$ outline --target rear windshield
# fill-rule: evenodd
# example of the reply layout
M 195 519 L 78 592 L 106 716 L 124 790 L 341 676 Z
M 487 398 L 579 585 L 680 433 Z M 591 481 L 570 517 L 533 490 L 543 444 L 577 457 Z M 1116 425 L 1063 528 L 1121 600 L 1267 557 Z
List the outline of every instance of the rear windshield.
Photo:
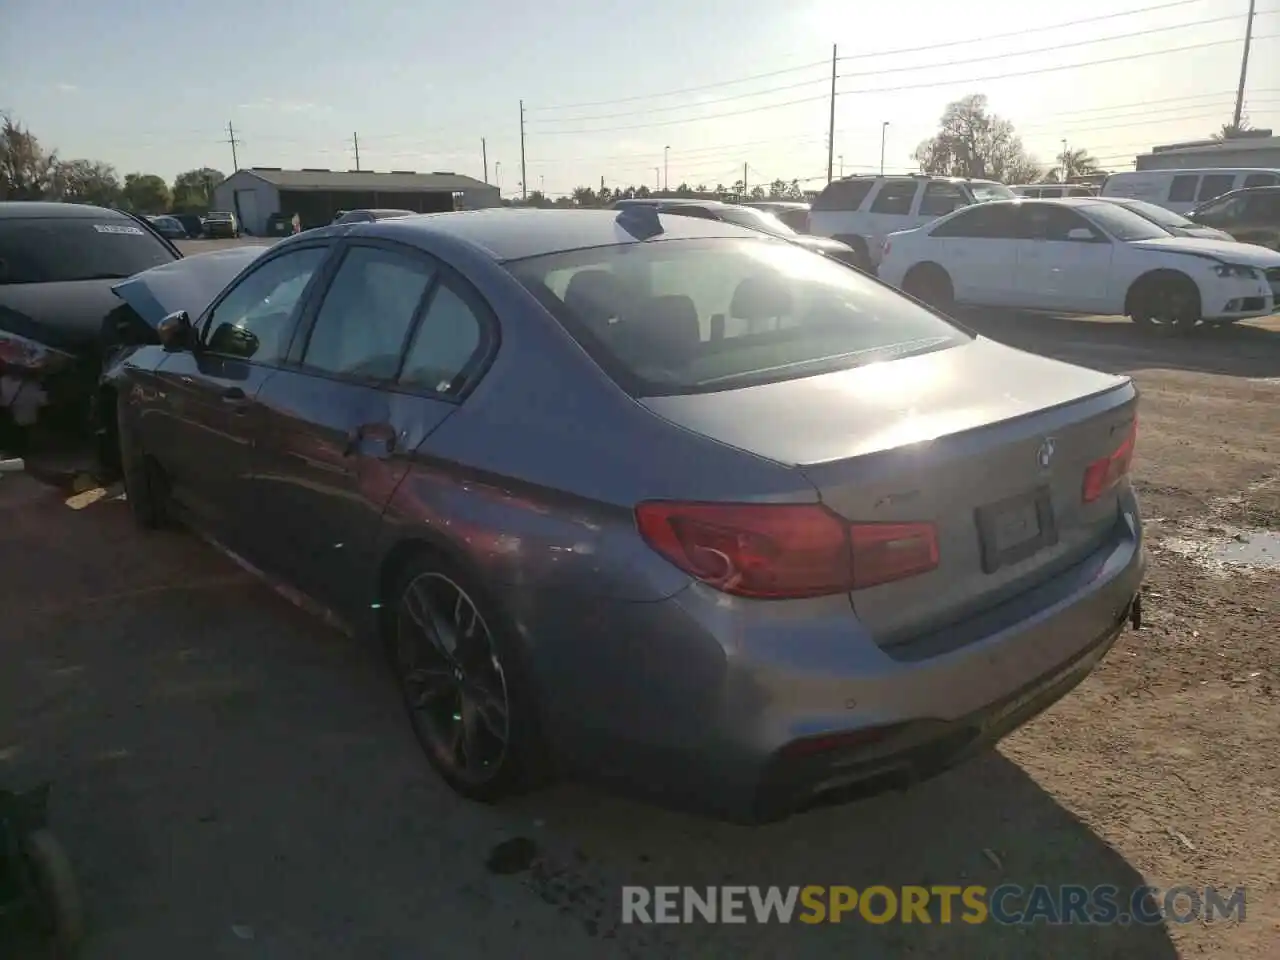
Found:
M 931 312 L 859 272 L 789 243 L 763 239 L 657 241 L 586 249 L 507 263 L 507 267 L 563 324 L 569 332 L 622 387 L 638 397 L 710 392 L 801 377 L 944 348 L 969 341 L 969 335 Z
M 58 218 L 0 218 L 0 285 L 124 278 L 176 259 L 168 247 L 147 228 L 133 221 L 114 217 L 98 219 Z

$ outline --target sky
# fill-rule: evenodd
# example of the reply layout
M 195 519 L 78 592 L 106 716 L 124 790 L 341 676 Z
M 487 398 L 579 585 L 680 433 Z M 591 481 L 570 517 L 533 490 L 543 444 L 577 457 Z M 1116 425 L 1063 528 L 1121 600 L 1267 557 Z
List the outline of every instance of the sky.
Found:
M 619 8 L 566 0 L 439 4 L 421 2 L 320 0 L 0 0 L 0 106 L 62 157 L 102 159 L 120 171 L 174 175 L 201 165 L 232 172 L 231 123 L 238 165 L 354 169 L 357 135 L 362 170 L 450 171 L 484 178 L 516 196 L 521 178 L 520 103 L 523 99 L 527 189 L 562 195 L 581 185 L 731 184 L 746 172 L 749 185 L 781 178 L 817 188 L 826 180 L 832 48 L 837 47 L 834 173 L 869 173 L 886 172 L 909 171 L 915 146 L 935 132 L 946 103 L 971 93 L 987 94 L 992 111 L 1014 122 L 1029 152 L 1048 167 L 1063 147 L 1086 149 L 1108 169 L 1132 168 L 1133 156 L 1155 144 L 1205 137 L 1230 120 L 1239 76 L 1248 0 L 1077 0 L 1072 5 L 914 0 L 908 8 L 828 0 L 738 0 L 733 5 L 685 0 L 655 0 Z M 1254 125 L 1280 128 L 1280 0 L 1258 0 L 1245 109 Z

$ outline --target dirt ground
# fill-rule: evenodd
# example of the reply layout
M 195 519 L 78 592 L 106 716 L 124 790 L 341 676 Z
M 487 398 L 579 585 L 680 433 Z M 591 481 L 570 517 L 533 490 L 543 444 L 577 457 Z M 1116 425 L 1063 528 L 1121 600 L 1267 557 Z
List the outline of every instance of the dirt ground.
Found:
M 433 779 L 404 723 L 377 654 L 321 626 L 188 535 L 134 533 L 121 502 L 92 493 L 74 499 L 25 479 L 0 478 L 0 783 L 47 776 L 55 782 L 54 825 L 77 861 L 91 916 L 90 960 L 189 958 L 752 957 L 1198 958 L 1274 959 L 1280 932 L 1280 570 L 1214 565 L 1194 548 L 1280 526 L 1280 318 L 1189 338 L 1153 339 L 1124 322 L 1013 317 L 977 324 L 983 333 L 1041 353 L 1134 375 L 1143 393 L 1135 475 L 1153 541 L 1144 630 L 1126 633 L 1097 671 L 1069 697 L 983 758 L 916 788 L 752 830 L 706 822 L 568 784 L 498 809 L 462 804 Z M 618 924 L 620 884 L 1084 884 L 1247 887 L 1244 923 L 1052 927 L 873 925 L 636 927 Z M 495 843 L 529 837 L 539 850 L 532 868 L 502 876 L 485 867 Z

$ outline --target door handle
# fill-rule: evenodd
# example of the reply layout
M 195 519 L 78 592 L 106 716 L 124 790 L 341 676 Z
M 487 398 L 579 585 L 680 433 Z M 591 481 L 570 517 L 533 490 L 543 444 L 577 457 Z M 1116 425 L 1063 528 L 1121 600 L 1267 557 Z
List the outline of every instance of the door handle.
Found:
M 344 456 L 353 456 L 361 444 L 366 441 L 372 441 L 380 443 L 385 454 L 390 454 L 394 452 L 396 446 L 397 432 L 392 424 L 384 422 L 378 422 L 359 425 L 350 429 L 346 436 L 346 445 L 344 449 Z
M 225 405 L 232 408 L 236 414 L 244 414 L 250 402 L 250 398 L 243 389 L 237 386 L 232 386 L 223 390 L 220 396 L 221 402 Z

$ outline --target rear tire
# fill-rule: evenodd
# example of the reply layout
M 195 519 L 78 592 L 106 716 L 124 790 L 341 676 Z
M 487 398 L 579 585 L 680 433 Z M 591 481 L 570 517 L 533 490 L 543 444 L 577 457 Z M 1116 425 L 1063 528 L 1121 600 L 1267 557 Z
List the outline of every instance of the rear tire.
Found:
M 939 311 L 948 313 L 954 309 L 955 301 L 954 288 L 950 276 L 942 267 L 932 263 L 927 263 L 912 267 L 904 278 L 902 288 L 904 292 Z
M 486 589 L 457 564 L 426 548 L 408 560 L 400 572 L 392 595 L 394 608 L 384 627 L 388 652 L 415 735 L 434 770 L 455 792 L 472 801 L 491 803 L 528 792 L 550 780 L 550 765 L 534 702 L 533 688 L 514 627 Z
M 1168 331 L 1186 332 L 1194 328 L 1201 318 L 1202 309 L 1199 291 L 1193 280 L 1183 274 L 1171 271 L 1162 271 L 1140 278 L 1132 287 L 1126 299 L 1126 312 L 1135 324 L 1149 330 L 1162 329 Z
M 119 463 L 127 503 L 136 525 L 145 530 L 154 530 L 167 526 L 169 518 L 167 482 L 159 465 L 145 454 L 127 421 L 123 404 L 117 401 L 117 432 L 119 443 Z
M 864 238 L 854 235 L 839 235 L 832 238 L 850 247 L 854 253 L 854 267 L 869 274 L 873 269 L 868 246 Z

